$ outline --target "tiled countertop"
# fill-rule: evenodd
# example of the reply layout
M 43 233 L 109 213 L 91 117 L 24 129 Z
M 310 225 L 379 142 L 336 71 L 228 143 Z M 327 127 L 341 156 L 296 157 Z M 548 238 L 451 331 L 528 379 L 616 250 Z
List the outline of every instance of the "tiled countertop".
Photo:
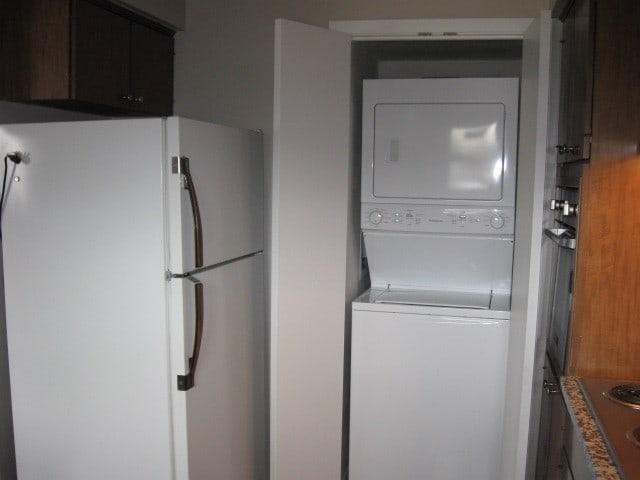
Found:
M 615 464 L 611 458 L 604 441 L 589 408 L 586 403 L 582 392 L 578 384 L 578 378 L 569 376 L 561 378 L 561 385 L 562 391 L 568 411 L 574 426 L 580 434 L 584 449 L 589 462 L 589 466 L 594 474 L 594 478 L 600 480 L 621 480 Z

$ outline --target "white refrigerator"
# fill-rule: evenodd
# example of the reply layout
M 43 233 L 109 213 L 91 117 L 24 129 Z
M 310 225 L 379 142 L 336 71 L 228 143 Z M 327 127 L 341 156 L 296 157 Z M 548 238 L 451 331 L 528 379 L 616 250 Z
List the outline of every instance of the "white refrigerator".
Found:
M 166 480 L 252 480 L 262 478 L 266 467 L 266 378 L 263 273 L 263 161 L 261 133 L 173 117 L 163 118 L 0 126 L 0 152 L 21 151 L 21 163 L 8 162 L 2 225 L 8 347 L 17 467 L 19 480 Z

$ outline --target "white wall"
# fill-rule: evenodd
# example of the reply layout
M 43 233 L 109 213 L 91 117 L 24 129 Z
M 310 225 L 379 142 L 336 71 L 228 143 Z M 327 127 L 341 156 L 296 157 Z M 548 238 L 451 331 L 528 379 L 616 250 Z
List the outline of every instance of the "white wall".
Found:
M 36 105 L 32 105 L 0 101 L 0 124 L 22 123 L 45 122 L 84 120 L 90 120 L 104 118 L 103 116 L 45 107 Z
M 272 195 L 271 159 L 273 126 L 274 58 L 274 19 L 281 17 L 325 27 L 330 20 L 397 18 L 537 17 L 540 10 L 549 7 L 550 0 L 403 0 L 393 2 L 382 0 L 267 0 L 259 2 L 240 0 L 232 2 L 220 0 L 187 0 L 186 30 L 176 35 L 175 114 L 231 125 L 262 129 L 265 133 L 265 148 L 267 164 L 267 199 Z M 305 425 L 291 423 L 279 426 L 292 432 L 289 442 L 281 440 L 277 446 L 280 456 L 299 453 L 296 443 L 306 435 L 313 444 L 322 445 L 319 433 Z M 290 390 L 313 388 L 312 379 L 314 375 L 342 377 L 343 371 L 327 371 L 333 367 L 320 368 L 316 365 L 305 376 L 279 380 L 283 389 L 283 382 L 288 382 Z M 335 449 L 334 445 L 325 449 L 318 448 L 313 452 L 314 458 L 310 464 L 336 461 L 333 455 Z M 280 344 L 299 341 L 294 328 L 287 332 L 271 332 L 278 336 Z M 328 400 L 319 395 L 316 399 L 318 412 L 333 411 L 324 404 Z M 293 286 L 285 295 L 297 295 L 308 290 L 308 285 Z M 291 238 L 287 240 L 288 231 L 279 231 L 279 243 L 284 244 L 295 237 L 295 232 L 290 232 Z M 302 370 L 307 360 L 304 351 L 300 351 L 299 358 L 289 360 L 297 362 Z M 319 413 L 315 418 L 317 424 L 334 423 L 336 418 L 324 418 Z M 275 318 L 273 324 L 291 324 L 291 319 Z M 353 282 L 355 277 L 345 266 L 345 276 Z M 320 269 L 323 258 L 315 258 L 316 268 Z M 293 186 L 280 184 L 278 188 L 293 188 Z M 301 205 L 299 216 L 307 214 Z M 286 412 L 281 412 L 281 417 L 286 423 Z M 286 476 L 271 480 L 289 480 Z M 307 249 L 312 253 L 314 246 L 310 244 Z M 347 285 L 347 289 L 353 291 L 353 285 Z M 341 438 L 334 438 L 335 443 L 341 442 Z M 313 275 L 313 264 L 308 274 Z M 270 209 L 267 219 L 272 218 Z M 297 208 L 289 204 L 288 209 Z
M 536 17 L 539 11 L 550 6 L 552 0 L 402 0 L 392 2 L 385 0 L 263 0 L 259 2 L 248 0 L 186 0 L 186 31 L 176 34 L 175 89 L 175 112 L 180 115 L 232 125 L 260 128 L 270 135 L 272 122 L 273 82 L 273 48 L 274 20 L 280 17 L 326 27 L 329 20 L 344 20 L 394 18 Z
M 395 19 L 414 18 L 501 18 L 536 17 L 541 10 L 549 8 L 551 2 L 547 0 L 399 0 L 392 2 L 385 0 L 327 0 L 327 6 L 331 20 Z

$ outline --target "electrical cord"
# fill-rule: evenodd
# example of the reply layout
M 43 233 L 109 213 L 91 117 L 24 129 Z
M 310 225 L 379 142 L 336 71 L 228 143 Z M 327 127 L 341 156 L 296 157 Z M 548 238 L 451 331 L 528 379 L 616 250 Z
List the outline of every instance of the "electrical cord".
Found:
M 5 155 L 4 160 L 4 169 L 2 186 L 2 190 L 0 196 L 0 215 L 2 214 L 4 205 L 4 201 L 7 175 L 8 171 L 8 160 L 11 160 L 15 165 L 19 164 L 22 160 L 22 156 L 21 152 L 10 152 Z M 0 217 L 0 239 L 2 239 L 2 223 Z

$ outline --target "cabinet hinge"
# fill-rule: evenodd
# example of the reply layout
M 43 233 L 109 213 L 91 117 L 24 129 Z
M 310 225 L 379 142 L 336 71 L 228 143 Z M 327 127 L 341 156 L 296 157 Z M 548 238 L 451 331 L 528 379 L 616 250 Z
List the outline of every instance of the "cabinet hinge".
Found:
M 586 159 L 590 159 L 591 155 L 591 151 L 592 135 L 590 134 L 585 134 L 584 136 L 582 152 L 582 158 Z
M 184 170 L 184 166 L 187 161 L 188 163 L 188 157 L 184 156 L 175 157 L 175 156 L 171 158 L 171 170 L 173 174 L 180 174 Z

